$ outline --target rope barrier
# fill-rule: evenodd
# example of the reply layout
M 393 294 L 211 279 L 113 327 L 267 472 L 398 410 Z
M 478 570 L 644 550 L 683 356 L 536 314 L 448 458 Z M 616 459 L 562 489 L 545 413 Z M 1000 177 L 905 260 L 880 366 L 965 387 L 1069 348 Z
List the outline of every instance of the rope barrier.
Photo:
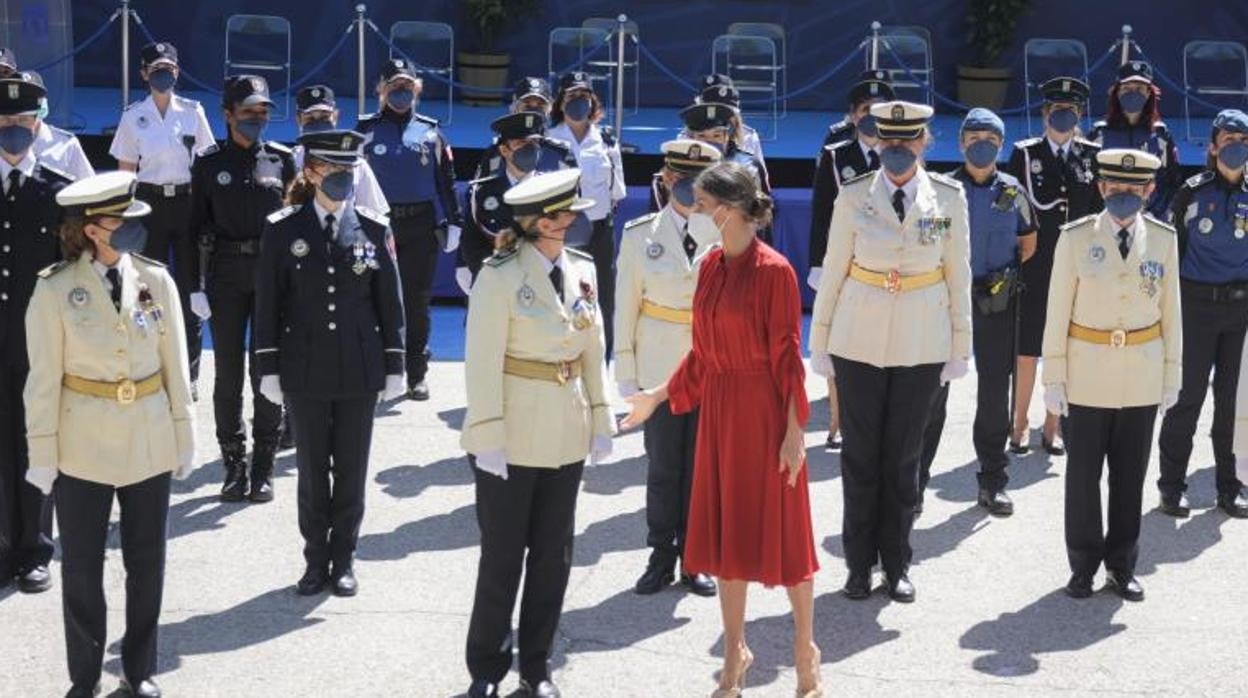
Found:
M 1216 113 L 1229 107 L 1217 105 L 1207 101 L 1200 97 L 1195 93 L 1188 90 L 1161 70 L 1141 50 L 1140 55 L 1144 60 L 1149 62 L 1153 68 L 1154 75 L 1174 91 L 1184 96 L 1199 105 L 1212 110 Z
M 120 14 L 120 10 L 113 13 L 108 20 L 101 25 L 97 30 L 86 39 L 75 47 L 68 53 L 60 57 L 36 66 L 30 69 L 39 72 L 40 72 L 57 65 L 75 56 L 83 51 L 93 44 L 105 34 L 105 33 L 118 18 Z

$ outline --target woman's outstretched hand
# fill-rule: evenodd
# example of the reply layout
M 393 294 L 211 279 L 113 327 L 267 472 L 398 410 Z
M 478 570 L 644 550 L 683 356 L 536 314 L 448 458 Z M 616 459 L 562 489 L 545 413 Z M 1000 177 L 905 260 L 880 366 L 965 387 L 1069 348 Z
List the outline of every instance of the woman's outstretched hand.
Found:
M 641 425 L 651 416 L 662 400 L 655 390 L 644 390 L 624 398 L 630 407 L 630 412 L 618 423 L 621 430 L 631 430 Z

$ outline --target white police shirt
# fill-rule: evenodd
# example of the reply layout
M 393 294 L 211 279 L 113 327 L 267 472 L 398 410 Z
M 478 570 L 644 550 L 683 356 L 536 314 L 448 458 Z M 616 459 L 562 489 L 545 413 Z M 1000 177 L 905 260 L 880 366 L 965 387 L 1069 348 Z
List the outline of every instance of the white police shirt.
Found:
M 578 142 L 568 124 L 564 122 L 550 129 L 546 137 L 565 142 L 570 148 L 582 173 L 581 180 L 581 195 L 594 201 L 595 205 L 584 212 L 591 222 L 601 220 L 611 214 L 615 203 L 623 199 L 626 194 L 624 172 L 618 143 L 607 145 L 598 126 L 591 123 L 583 140 Z
M 31 150 L 39 161 L 55 169 L 71 175 L 77 180 L 92 176 L 95 172 L 79 140 L 74 134 L 41 121 Z
M 110 154 L 120 162 L 136 163 L 138 182 L 150 184 L 185 184 L 190 182 L 193 155 L 212 145 L 215 141 L 201 103 L 172 94 L 166 113 L 162 116 L 150 94 L 145 100 L 134 103 L 124 111 L 110 147 Z

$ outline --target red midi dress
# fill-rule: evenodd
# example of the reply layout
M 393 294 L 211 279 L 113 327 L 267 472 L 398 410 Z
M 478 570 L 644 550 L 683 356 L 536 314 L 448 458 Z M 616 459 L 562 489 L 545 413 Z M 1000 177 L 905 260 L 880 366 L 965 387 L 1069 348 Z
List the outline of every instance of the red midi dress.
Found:
M 801 308 L 796 276 L 786 258 L 756 238 L 742 255 L 728 260 L 721 249 L 713 251 L 703 261 L 694 300 L 692 348 L 668 382 L 670 409 L 676 415 L 701 407 L 683 566 L 690 573 L 707 573 L 723 579 L 754 581 L 771 586 L 792 586 L 809 580 L 818 568 L 813 537 L 806 469 L 802 470 L 794 487 L 787 484 L 788 473 L 780 471 L 779 451 L 786 431 L 788 400 L 795 401 L 798 420 L 804 426 L 809 415 L 800 350 Z

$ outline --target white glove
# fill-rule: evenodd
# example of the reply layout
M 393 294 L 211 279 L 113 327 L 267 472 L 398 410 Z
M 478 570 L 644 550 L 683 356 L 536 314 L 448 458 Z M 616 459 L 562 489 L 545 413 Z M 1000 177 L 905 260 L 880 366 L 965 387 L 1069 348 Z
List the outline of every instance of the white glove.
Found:
M 386 402 L 395 400 L 406 393 L 406 383 L 404 374 L 388 374 L 385 379 L 385 386 L 380 395 L 381 401 Z
M 461 227 L 456 225 L 448 225 L 444 251 L 449 253 L 454 251 L 459 247 L 462 231 Z
M 276 405 L 283 405 L 283 393 L 281 388 L 279 375 L 266 375 L 261 378 L 259 389 L 260 395 L 270 402 Z
M 1248 457 L 1243 457 L 1241 458 L 1236 458 L 1236 470 L 1237 478 L 1242 482 L 1248 482 Z
M 966 359 L 951 359 L 945 363 L 941 370 L 940 379 L 940 385 L 943 386 L 954 380 L 960 379 L 966 375 L 968 371 L 968 363 Z
M 498 449 L 479 454 L 475 454 L 475 467 L 485 473 L 491 474 L 506 480 L 508 479 L 508 471 L 506 462 L 505 453 L 502 449 Z
M 823 353 L 811 353 L 811 370 L 818 375 L 822 376 L 829 379 L 834 378 L 835 374 L 833 363 L 830 355 Z
M 619 393 L 622 398 L 626 398 L 640 392 L 640 387 L 636 380 L 628 380 L 617 383 L 617 388 Z
M 816 266 L 810 268 L 806 282 L 811 289 L 818 291 L 823 271 L 821 267 Z
M 59 474 L 57 468 L 35 467 L 30 467 L 27 472 L 25 478 L 28 483 L 34 486 L 38 489 L 45 495 L 51 494 L 54 482 Z
M 1172 407 L 1177 403 L 1179 396 L 1179 388 L 1165 388 L 1163 394 L 1160 409 L 1161 414 L 1163 415 Z
M 181 481 L 186 479 L 194 470 L 194 446 L 192 445 L 184 451 L 178 453 L 177 467 L 173 474 L 174 479 Z
M 204 292 L 199 291 L 191 293 L 189 298 L 191 311 L 202 320 L 206 320 L 210 318 L 212 313 L 208 299 Z
M 592 438 L 590 460 L 590 465 L 597 465 L 610 456 L 613 450 L 613 442 L 610 436 L 596 435 Z
M 1046 386 L 1044 396 L 1044 401 L 1048 412 L 1055 415 L 1065 416 L 1069 416 L 1069 405 L 1064 383 L 1056 383 Z
M 456 283 L 465 295 L 470 295 L 472 284 L 472 275 L 469 267 L 457 267 L 454 276 Z

